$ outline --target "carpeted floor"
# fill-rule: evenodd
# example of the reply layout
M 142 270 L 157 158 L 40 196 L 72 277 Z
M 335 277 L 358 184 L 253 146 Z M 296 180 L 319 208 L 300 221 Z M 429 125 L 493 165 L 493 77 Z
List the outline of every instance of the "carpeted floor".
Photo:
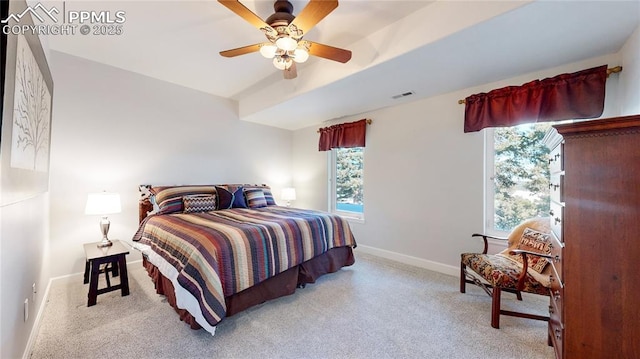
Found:
M 323 277 L 316 283 L 297 290 L 295 294 L 268 302 L 222 320 L 214 337 L 203 330 L 194 331 L 182 322 L 162 297 L 156 294 L 150 279 L 139 262 L 129 266 L 131 295 L 122 298 L 119 291 L 99 295 L 97 306 L 86 307 L 87 285 L 83 285 L 81 276 L 56 281 L 52 284 L 38 335 L 31 354 L 32 358 L 342 358 L 553 358 L 553 349 L 547 345 L 547 322 L 501 316 L 501 330 L 490 327 L 490 297 L 477 287 L 468 284 L 467 294 L 459 293 L 458 278 L 441 274 L 356 252 L 356 264 Z M 547 310 L 548 298 L 524 294 L 524 302 L 515 301 L 515 296 L 503 294 L 503 307 L 523 309 L 542 314 Z

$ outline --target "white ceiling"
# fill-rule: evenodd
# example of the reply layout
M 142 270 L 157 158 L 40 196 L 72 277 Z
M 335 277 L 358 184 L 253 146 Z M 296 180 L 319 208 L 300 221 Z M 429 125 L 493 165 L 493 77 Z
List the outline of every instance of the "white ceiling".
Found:
M 66 9 L 126 11 L 126 21 L 123 25 L 124 34 L 116 36 L 48 36 L 50 49 L 96 61 L 237 101 L 240 119 L 290 129 L 299 129 L 329 120 L 507 78 L 588 58 L 617 52 L 640 22 L 640 1 L 400 1 L 341 0 L 338 8 L 309 32 L 305 39 L 351 50 L 354 58 L 346 65 L 315 57 L 298 66 L 298 78 L 286 81 L 268 60 L 255 53 L 233 58 L 223 58 L 217 52 L 265 41 L 264 36 L 248 23 L 214 0 L 198 1 L 65 1 Z M 271 0 L 242 0 L 243 4 L 265 20 L 273 11 Z M 295 15 L 307 4 L 305 0 L 292 0 Z M 390 97 L 408 91 L 416 92 L 412 96 L 396 101 Z

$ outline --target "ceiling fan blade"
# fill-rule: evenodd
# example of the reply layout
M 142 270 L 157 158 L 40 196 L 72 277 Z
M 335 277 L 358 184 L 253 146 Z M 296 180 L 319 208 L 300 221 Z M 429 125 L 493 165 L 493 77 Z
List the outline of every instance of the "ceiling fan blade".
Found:
M 300 42 L 305 44 L 309 50 L 309 54 L 331 60 L 343 63 L 347 62 L 351 59 L 352 55 L 351 51 L 322 44 L 310 41 L 304 40 Z
M 283 71 L 284 79 L 293 79 L 297 77 L 297 71 L 296 64 L 294 61 L 291 66 L 288 69 L 284 70 Z
M 232 11 L 258 29 L 262 31 L 267 35 L 276 36 L 277 32 L 269 25 L 266 23 L 258 16 L 242 4 L 237 0 L 218 0 L 219 4 L 220 3 Z
M 258 52 L 260 49 L 264 44 L 265 43 L 261 43 L 259 44 L 255 44 L 242 47 L 234 49 L 227 50 L 225 51 L 221 51 L 220 54 L 221 55 L 225 57 L 234 57 L 254 52 Z
M 289 32 L 293 38 L 300 38 L 305 35 L 313 27 L 331 12 L 338 7 L 338 0 L 311 0 L 306 6 L 295 18 L 291 24 L 289 24 Z

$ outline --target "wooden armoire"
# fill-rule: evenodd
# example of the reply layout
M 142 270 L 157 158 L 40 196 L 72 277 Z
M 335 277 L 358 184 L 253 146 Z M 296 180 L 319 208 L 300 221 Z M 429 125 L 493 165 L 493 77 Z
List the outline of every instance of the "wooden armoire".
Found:
M 552 147 L 551 164 L 551 214 L 553 232 L 563 244 L 562 253 L 552 263 L 557 271 L 551 293 L 549 336 L 558 358 L 640 358 L 640 115 L 636 115 L 556 125 L 557 134 L 545 142 Z

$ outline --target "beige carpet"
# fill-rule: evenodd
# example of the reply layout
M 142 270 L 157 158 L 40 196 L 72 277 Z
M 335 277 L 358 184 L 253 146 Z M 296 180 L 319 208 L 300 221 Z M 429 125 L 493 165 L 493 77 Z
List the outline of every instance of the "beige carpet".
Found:
M 223 320 L 218 326 L 214 338 L 203 330 L 194 331 L 182 322 L 162 297 L 156 294 L 151 281 L 139 262 L 129 266 L 131 295 L 121 298 L 119 291 L 100 295 L 96 306 L 86 307 L 87 285 L 83 285 L 81 277 L 55 281 L 51 287 L 39 332 L 31 354 L 33 358 L 329 358 L 553 358 L 553 349 L 547 345 L 547 322 L 501 316 L 501 329 L 490 328 L 490 297 L 477 287 L 469 285 L 466 295 L 459 293 L 458 278 L 400 264 L 356 252 L 356 264 L 324 277 L 291 295 L 268 302 Z M 523 303 L 516 301 L 514 296 L 503 293 L 503 307 L 524 309 L 543 314 L 548 306 L 548 298 L 525 295 Z

